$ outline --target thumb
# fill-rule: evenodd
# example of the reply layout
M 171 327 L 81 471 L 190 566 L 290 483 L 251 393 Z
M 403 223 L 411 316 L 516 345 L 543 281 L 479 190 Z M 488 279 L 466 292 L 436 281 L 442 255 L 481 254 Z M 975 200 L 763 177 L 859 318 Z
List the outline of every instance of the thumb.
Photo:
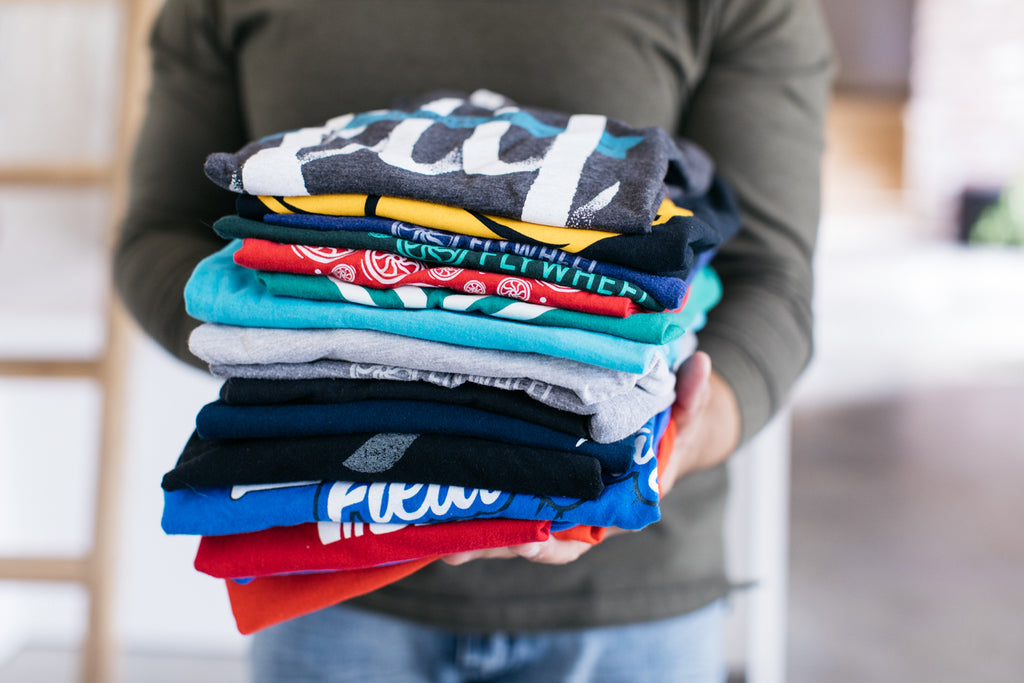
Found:
M 677 396 L 673 408 L 673 413 L 677 418 L 691 415 L 698 411 L 709 398 L 710 390 L 711 359 L 704 351 L 697 351 L 684 362 L 677 374 L 676 392 Z

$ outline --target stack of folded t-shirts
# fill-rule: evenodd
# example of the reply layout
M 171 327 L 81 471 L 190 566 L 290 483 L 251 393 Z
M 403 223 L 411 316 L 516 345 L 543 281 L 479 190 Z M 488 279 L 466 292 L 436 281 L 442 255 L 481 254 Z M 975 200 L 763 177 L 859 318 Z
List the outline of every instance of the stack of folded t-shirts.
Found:
M 482 90 L 469 95 L 439 94 L 400 108 L 341 116 L 318 127 L 263 138 L 232 154 L 211 154 L 205 172 L 217 184 L 240 193 L 237 211 L 213 226 L 230 244 L 198 265 L 185 290 L 188 311 L 202 322 L 189 346 L 224 382 L 219 400 L 204 406 L 177 465 L 165 475 L 164 529 L 169 533 L 202 535 L 195 567 L 225 580 L 239 629 L 247 633 L 388 584 L 449 553 L 559 538 L 599 542 L 607 526 L 637 530 L 659 519 L 657 473 L 671 452 L 675 371 L 695 347 L 694 334 L 721 293 L 709 257 L 737 226 L 735 207 L 702 151 L 655 128 L 637 129 L 601 116 L 565 114 L 517 106 L 499 95 Z

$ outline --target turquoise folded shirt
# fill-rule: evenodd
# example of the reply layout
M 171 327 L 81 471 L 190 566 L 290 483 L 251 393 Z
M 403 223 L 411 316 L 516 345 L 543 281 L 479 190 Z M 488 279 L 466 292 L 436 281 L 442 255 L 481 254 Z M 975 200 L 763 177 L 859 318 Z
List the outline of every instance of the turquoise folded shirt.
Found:
M 586 330 L 541 326 L 433 309 L 418 310 L 384 309 L 341 302 L 308 300 L 271 294 L 258 282 L 256 272 L 235 264 L 232 256 L 242 243 L 236 239 L 198 264 L 185 288 L 186 309 L 191 316 L 202 321 L 241 326 L 301 329 L 312 328 L 368 329 L 459 345 L 502 350 L 534 352 L 627 372 L 643 373 L 659 353 L 673 366 L 678 359 L 679 340 L 660 345 L 637 342 Z M 709 268 L 707 276 L 695 281 L 687 308 L 692 304 L 693 324 L 686 332 L 693 333 L 703 325 L 705 311 L 717 303 L 722 289 L 717 278 Z
M 375 307 L 408 310 L 439 309 L 515 321 L 528 324 L 586 330 L 651 344 L 665 344 L 683 335 L 693 326 L 696 316 L 703 315 L 702 300 L 712 291 L 704 280 L 711 277 L 709 268 L 696 273 L 693 288 L 694 301 L 688 301 L 685 308 L 677 312 L 656 312 L 638 313 L 624 318 L 565 309 L 521 301 L 503 296 L 467 294 L 436 287 L 408 285 L 390 289 L 373 288 L 342 281 L 330 276 L 258 271 L 257 279 L 271 294 L 321 301 L 337 301 Z

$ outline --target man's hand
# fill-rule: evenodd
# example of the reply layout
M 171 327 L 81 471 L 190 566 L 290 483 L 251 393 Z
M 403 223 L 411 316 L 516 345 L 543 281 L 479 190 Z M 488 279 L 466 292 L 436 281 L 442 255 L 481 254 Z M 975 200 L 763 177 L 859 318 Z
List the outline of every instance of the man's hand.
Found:
M 703 352 L 696 352 L 679 370 L 676 389 L 677 397 L 671 411 L 677 427 L 677 434 L 671 458 L 660 480 L 661 496 L 666 495 L 676 481 L 687 473 L 713 466 L 725 460 L 738 443 L 740 426 L 738 408 L 732 390 L 711 368 L 710 358 Z M 545 541 L 498 548 L 458 553 L 441 558 L 448 564 L 459 565 L 475 559 L 506 559 L 521 557 L 531 561 L 549 564 L 566 564 L 577 559 L 592 546 L 581 541 L 557 539 L 553 536 Z M 626 532 L 620 529 L 609 529 L 605 537 Z
M 660 481 L 661 495 L 666 495 L 675 483 L 688 473 L 712 467 L 724 461 L 737 448 L 740 432 L 740 415 L 734 394 L 726 382 L 712 369 L 710 359 L 706 353 L 698 351 L 683 364 L 677 375 L 677 397 L 671 411 L 678 430 L 672 456 Z

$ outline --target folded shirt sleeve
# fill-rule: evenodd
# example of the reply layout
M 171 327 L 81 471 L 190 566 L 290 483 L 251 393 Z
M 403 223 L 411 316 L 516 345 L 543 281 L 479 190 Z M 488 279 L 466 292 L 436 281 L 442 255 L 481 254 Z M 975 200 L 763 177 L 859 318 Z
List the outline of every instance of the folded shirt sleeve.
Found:
M 231 59 L 225 53 L 208 3 L 167 2 L 156 21 L 149 39 L 153 57 L 152 77 L 146 109 L 132 163 L 129 200 L 114 254 L 114 281 L 123 302 L 145 331 L 174 355 L 198 367 L 206 367 L 188 351 L 187 336 L 198 323 L 186 314 L 182 294 L 187 278 L 198 261 L 225 244 L 209 227 L 216 218 L 233 211 L 233 196 L 209 182 L 202 170 L 207 153 L 233 143 L 241 144 L 249 137 L 243 124 Z
M 737 196 L 742 218 L 741 231 L 720 249 L 714 263 L 723 283 L 723 300 L 710 314 L 701 336 L 701 347 L 710 354 L 714 366 L 735 392 L 741 412 L 741 442 L 755 435 L 781 406 L 812 355 L 812 261 L 820 210 L 820 165 L 823 148 L 823 126 L 833 67 L 832 51 L 818 4 L 812 0 L 738 0 L 709 4 L 700 29 L 707 46 L 707 67 L 698 83 L 678 133 L 704 146 Z

